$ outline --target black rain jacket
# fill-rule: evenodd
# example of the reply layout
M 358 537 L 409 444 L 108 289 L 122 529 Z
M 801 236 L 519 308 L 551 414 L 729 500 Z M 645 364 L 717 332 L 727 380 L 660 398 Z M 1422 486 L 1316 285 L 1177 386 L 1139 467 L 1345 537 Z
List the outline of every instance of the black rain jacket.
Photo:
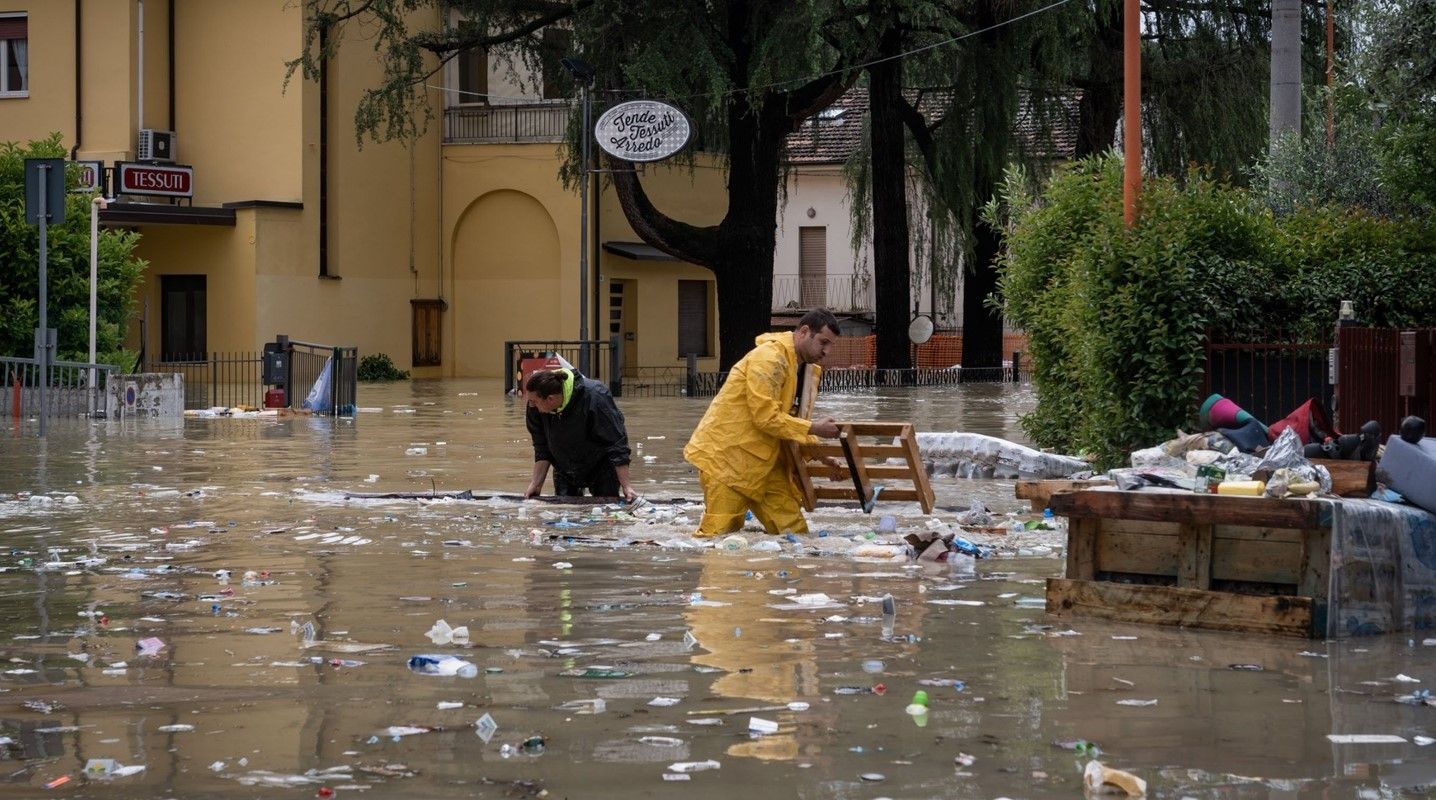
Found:
M 575 380 L 569 403 L 561 412 L 544 414 L 531 406 L 527 408 L 526 425 L 532 439 L 536 461 L 548 461 L 561 473 L 579 478 L 589 475 L 601 462 L 618 466 L 630 464 L 631 456 L 624 418 L 605 384 L 585 377 L 573 370 Z

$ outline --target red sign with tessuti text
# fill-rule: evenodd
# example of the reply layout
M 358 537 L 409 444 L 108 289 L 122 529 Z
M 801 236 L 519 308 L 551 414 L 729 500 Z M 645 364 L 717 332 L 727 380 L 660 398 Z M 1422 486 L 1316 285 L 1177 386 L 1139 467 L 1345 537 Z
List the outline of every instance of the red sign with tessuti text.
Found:
M 116 166 L 116 185 L 115 190 L 117 194 L 152 195 L 178 197 L 193 197 L 192 181 L 193 167 L 119 162 Z

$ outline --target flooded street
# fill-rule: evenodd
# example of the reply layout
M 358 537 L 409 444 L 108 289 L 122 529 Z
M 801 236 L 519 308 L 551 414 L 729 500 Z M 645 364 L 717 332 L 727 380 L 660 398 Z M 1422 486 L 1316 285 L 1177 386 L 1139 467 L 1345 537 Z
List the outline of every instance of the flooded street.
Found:
M 843 508 L 819 511 L 803 544 L 725 552 L 694 545 L 700 490 L 680 451 L 707 403 L 681 398 L 625 398 L 636 490 L 652 502 L 632 515 L 519 501 L 533 462 L 519 402 L 503 397 L 497 382 L 453 380 L 361 387 L 357 418 L 207 419 L 52 424 L 48 441 L 6 430 L 0 443 L 0 790 L 6 797 L 337 797 L 770 798 L 1074 798 L 1082 795 L 1080 742 L 1098 745 L 1103 763 L 1144 777 L 1154 798 L 1423 797 L 1436 782 L 1436 748 L 1415 743 L 1436 736 L 1436 707 L 1395 702 L 1436 682 L 1436 639 L 1385 637 L 1324 642 L 1048 618 L 1041 607 L 1045 578 L 1062 574 L 1061 554 L 983 559 L 974 578 L 937 566 L 852 557 L 879 518 Z M 1023 441 L 1016 416 L 1034 403 L 1030 388 L 1009 383 L 823 395 L 817 411 L 843 419 L 912 420 L 921 431 L 967 430 Z M 997 513 L 1019 509 L 1010 481 L 933 480 L 942 517 L 978 498 Z M 477 666 L 475 678 L 412 673 L 410 656 L 455 654 Z M 345 500 L 345 492 L 443 492 L 470 489 L 482 500 Z M 908 533 L 927 523 L 914 504 L 879 504 Z M 426 635 L 438 620 L 469 628 L 468 640 L 435 645 Z M 1330 735 L 1402 737 L 1403 743 L 1335 743 Z M 907 713 L 916 691 L 927 692 L 927 714 Z M 885 625 L 881 598 L 892 595 L 897 614 Z

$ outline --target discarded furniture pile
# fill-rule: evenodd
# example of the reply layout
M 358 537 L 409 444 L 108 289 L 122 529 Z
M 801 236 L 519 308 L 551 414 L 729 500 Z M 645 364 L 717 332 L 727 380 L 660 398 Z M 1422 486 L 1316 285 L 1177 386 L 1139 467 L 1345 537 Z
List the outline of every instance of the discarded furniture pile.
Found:
M 1379 426 L 1356 435 L 1322 434 L 1332 429 L 1322 420 L 1303 415 L 1268 428 L 1211 398 L 1202 410 L 1216 432 L 1180 435 L 1162 446 L 1132 453 L 1132 467 L 1114 470 L 1102 481 L 1032 481 L 1018 483 L 1017 494 L 1068 519 L 1066 575 L 1047 581 L 1047 611 L 1053 615 L 1322 638 L 1436 628 L 1436 439 L 1426 437 L 1424 421 L 1408 417 L 1399 433 L 1379 443 Z

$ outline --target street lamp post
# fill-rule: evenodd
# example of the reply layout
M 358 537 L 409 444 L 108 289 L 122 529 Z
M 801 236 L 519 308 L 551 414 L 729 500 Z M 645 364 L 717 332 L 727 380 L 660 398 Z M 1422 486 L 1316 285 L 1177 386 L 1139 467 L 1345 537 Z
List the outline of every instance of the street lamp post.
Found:
M 591 178 L 590 160 L 591 88 L 595 74 L 594 67 L 577 58 L 569 57 L 561 60 L 561 64 L 580 84 L 582 113 L 581 148 L 580 223 L 578 299 L 579 317 L 579 341 L 585 343 L 589 340 L 588 329 L 588 285 L 589 185 Z M 588 344 L 581 344 L 579 352 L 579 369 L 585 376 L 589 376 L 591 363 L 590 350 Z
M 89 407 L 90 417 L 94 416 L 96 409 L 96 395 L 97 373 L 95 366 L 97 356 L 96 349 L 97 310 L 98 234 L 98 220 L 99 212 L 107 208 L 109 200 L 98 194 L 91 200 L 90 260 L 89 329 L 88 363 L 89 365 Z

